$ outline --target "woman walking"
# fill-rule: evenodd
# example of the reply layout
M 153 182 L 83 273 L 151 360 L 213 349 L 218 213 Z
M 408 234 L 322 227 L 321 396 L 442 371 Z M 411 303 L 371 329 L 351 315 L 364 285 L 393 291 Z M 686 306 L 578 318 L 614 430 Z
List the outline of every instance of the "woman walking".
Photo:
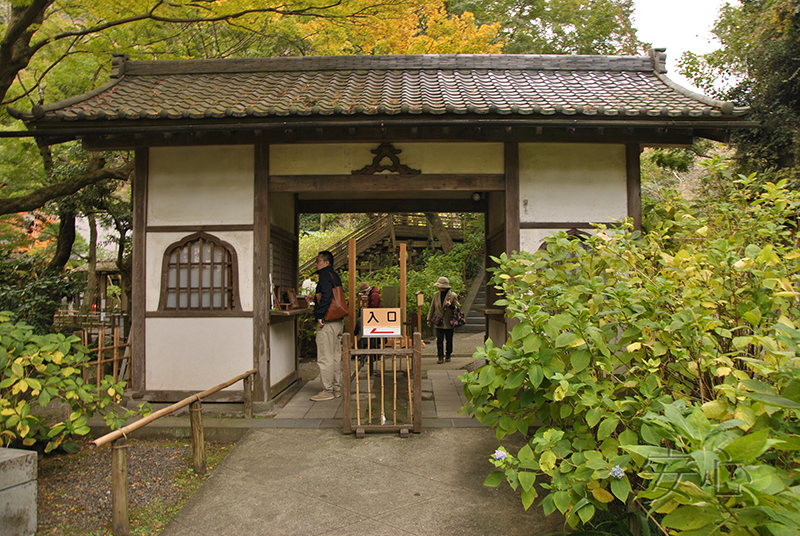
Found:
M 451 291 L 449 281 L 446 277 L 440 277 L 434 285 L 438 290 L 434 293 L 431 305 L 427 319 L 427 324 L 429 327 L 433 325 L 436 329 L 437 341 L 437 350 L 438 358 L 437 363 L 450 362 L 453 349 L 453 338 L 454 328 L 450 321 L 456 309 L 460 306 L 457 294 Z

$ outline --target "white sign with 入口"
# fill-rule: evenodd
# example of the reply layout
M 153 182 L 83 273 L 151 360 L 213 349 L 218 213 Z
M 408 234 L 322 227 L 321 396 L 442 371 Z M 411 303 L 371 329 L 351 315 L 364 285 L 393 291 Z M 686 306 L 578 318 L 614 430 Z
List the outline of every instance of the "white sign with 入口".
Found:
M 362 337 L 367 338 L 380 338 L 384 337 L 388 338 L 401 337 L 401 308 L 366 308 L 362 310 Z

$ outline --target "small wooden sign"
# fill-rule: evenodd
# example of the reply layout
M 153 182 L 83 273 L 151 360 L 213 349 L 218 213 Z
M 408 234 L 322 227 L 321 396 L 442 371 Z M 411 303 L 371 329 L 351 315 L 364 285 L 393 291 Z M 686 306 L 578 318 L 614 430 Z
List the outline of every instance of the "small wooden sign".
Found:
M 401 337 L 401 308 L 366 308 L 362 310 L 362 320 L 363 332 L 362 337 L 367 338 L 392 338 Z

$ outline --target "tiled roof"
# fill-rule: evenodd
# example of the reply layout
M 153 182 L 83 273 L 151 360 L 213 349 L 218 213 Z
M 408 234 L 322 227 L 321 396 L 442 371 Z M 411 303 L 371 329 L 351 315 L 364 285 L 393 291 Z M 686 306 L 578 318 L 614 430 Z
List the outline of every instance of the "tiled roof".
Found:
M 647 57 L 524 55 L 453 55 L 309 57 L 139 62 L 116 56 L 112 81 L 92 92 L 26 112 L 10 109 L 10 114 L 35 124 L 92 121 L 103 122 L 149 120 L 210 120 L 224 118 L 251 118 L 266 121 L 296 116 L 338 116 L 345 118 L 388 116 L 460 116 L 481 115 L 592 119 L 665 119 L 720 118 L 729 120 L 746 113 L 747 109 L 707 98 L 677 86 L 663 75 L 663 54 L 658 50 Z

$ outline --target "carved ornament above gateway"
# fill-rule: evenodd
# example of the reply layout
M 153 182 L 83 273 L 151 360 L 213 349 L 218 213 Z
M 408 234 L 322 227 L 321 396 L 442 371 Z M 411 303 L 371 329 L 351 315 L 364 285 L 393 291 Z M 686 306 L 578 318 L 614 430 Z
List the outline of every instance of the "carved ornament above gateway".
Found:
M 410 168 L 405 164 L 401 164 L 397 155 L 403 151 L 394 148 L 392 144 L 387 142 L 383 142 L 375 149 L 370 151 L 377 156 L 375 156 L 372 163 L 358 170 L 352 170 L 352 175 L 365 175 L 380 174 L 387 171 L 393 173 L 403 175 L 417 175 L 421 173 L 421 170 L 417 170 Z M 384 164 L 385 158 L 390 161 L 391 165 Z

